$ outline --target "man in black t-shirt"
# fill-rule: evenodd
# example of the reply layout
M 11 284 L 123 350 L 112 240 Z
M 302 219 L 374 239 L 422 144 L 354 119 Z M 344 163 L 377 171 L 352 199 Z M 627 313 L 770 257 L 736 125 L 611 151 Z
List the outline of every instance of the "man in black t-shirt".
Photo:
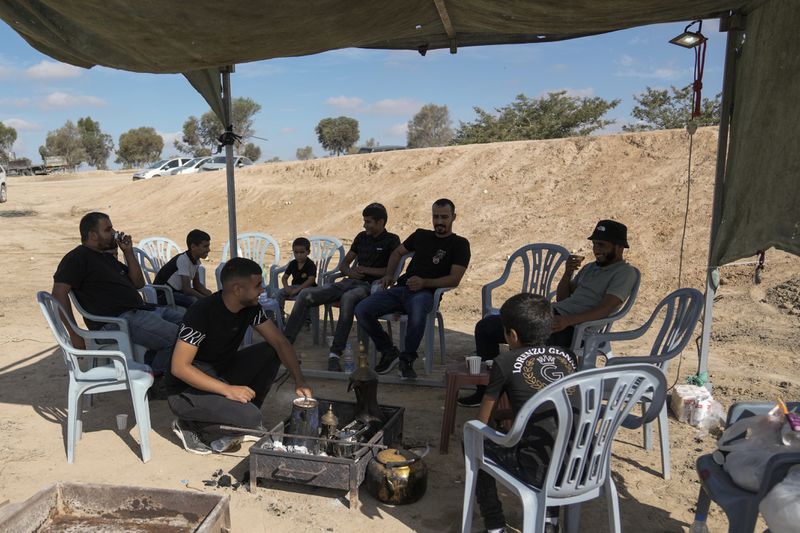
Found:
M 386 273 L 381 280 L 381 285 L 389 290 L 378 291 L 358 304 L 355 311 L 359 324 L 370 336 L 382 357 L 375 370 L 381 374 L 387 373 L 399 362 L 402 379 L 415 379 L 417 375 L 413 368 L 413 362 L 417 357 L 417 351 L 425 330 L 426 319 L 434 305 L 433 296 L 435 289 L 442 287 L 458 287 L 470 260 L 470 246 L 468 240 L 451 232 L 456 215 L 454 203 L 447 199 L 439 199 L 432 205 L 432 219 L 434 230 L 418 229 L 393 251 L 386 267 Z M 403 353 L 393 345 L 392 340 L 379 324 L 379 317 L 392 312 L 405 312 L 408 317 Z M 397 285 L 388 289 L 394 282 L 395 271 L 402 257 L 411 252 L 415 252 L 406 271 L 397 281 Z
M 182 311 L 145 304 L 138 290 L 146 284 L 142 271 L 133 253 L 132 239 L 128 234 L 119 239 L 107 214 L 91 211 L 82 218 L 79 225 L 81 244 L 63 257 L 54 275 L 53 296 L 65 309 L 70 318 L 74 320 L 69 295 L 71 290 L 82 307 L 91 314 L 127 319 L 132 342 L 149 349 L 146 360 L 157 374 L 168 369 L 170 356 L 174 346 L 179 322 L 183 315 Z M 72 342 L 78 348 L 85 348 L 85 343 L 81 337 L 70 331 Z M 116 259 L 117 248 L 123 251 L 127 266 Z M 91 329 L 107 327 L 87 319 L 86 324 Z
M 181 325 L 172 359 L 171 373 L 174 380 L 170 387 L 184 390 L 169 397 L 170 408 L 178 418 L 173 423 L 173 430 L 188 451 L 199 454 L 210 454 L 211 450 L 222 451 L 238 442 L 218 430 L 218 424 L 258 429 L 262 427 L 261 408 L 281 363 L 287 368 L 295 383 L 296 395 L 311 397 L 312 392 L 305 382 L 292 346 L 265 314 L 258 302 L 259 295 L 263 292 L 261 267 L 251 259 L 233 258 L 226 263 L 221 273 L 223 289 L 195 303 L 187 312 Z M 267 341 L 239 349 L 248 327 L 253 327 Z
M 377 202 L 367 206 L 362 212 L 364 230 L 356 236 L 340 267 L 341 272 L 346 278 L 331 284 L 304 289 L 299 293 L 285 328 L 284 334 L 293 343 L 301 328 L 309 307 L 330 303 L 339 302 L 339 316 L 330 350 L 328 362 L 328 371 L 342 371 L 339 359 L 344 350 L 352 326 L 354 309 L 358 303 L 370 294 L 370 286 L 387 272 L 386 267 L 391 253 L 399 244 L 399 236 L 386 231 L 387 213 L 385 207 Z
M 495 358 L 490 378 L 476 419 L 489 425 L 496 403 L 504 392 L 508 395 L 514 416 L 531 397 L 548 385 L 576 371 L 577 365 L 574 355 L 564 348 L 543 346 L 551 332 L 553 315 L 549 302 L 541 296 L 523 292 L 510 298 L 500 308 L 500 316 L 510 350 Z M 555 410 L 552 407 L 534 412 L 518 445 L 513 448 L 500 447 L 489 441 L 484 442 L 484 453 L 529 484 L 541 487 L 550 461 L 558 423 Z M 479 470 L 475 492 L 487 531 L 504 531 L 505 519 L 497 494 L 495 480 L 485 472 Z M 553 522 L 553 516 L 557 516 L 557 508 L 548 510 L 549 521 Z

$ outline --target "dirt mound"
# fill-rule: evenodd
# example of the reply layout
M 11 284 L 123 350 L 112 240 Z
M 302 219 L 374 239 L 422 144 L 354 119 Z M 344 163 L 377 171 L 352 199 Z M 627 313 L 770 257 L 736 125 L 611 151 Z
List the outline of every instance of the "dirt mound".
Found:
M 766 298 L 768 302 L 774 305 L 782 312 L 793 315 L 800 315 L 800 276 L 796 276 L 768 290 L 766 294 Z

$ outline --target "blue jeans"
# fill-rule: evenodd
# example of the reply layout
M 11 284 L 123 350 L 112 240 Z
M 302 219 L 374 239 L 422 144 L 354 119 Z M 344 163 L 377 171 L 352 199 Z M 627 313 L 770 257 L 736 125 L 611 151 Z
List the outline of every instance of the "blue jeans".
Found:
M 339 319 L 336 326 L 333 343 L 330 351 L 339 355 L 343 353 L 353 322 L 353 314 L 356 304 L 368 296 L 370 291 L 370 284 L 366 281 L 348 278 L 341 281 L 319 287 L 310 287 L 302 290 L 296 297 L 293 308 L 285 327 L 284 334 L 293 343 L 303 324 L 309 308 L 315 306 L 332 303 L 339 301 Z
M 133 344 L 143 345 L 150 350 L 155 351 L 154 360 L 149 364 L 155 372 L 164 372 L 170 370 L 171 358 L 177 337 L 178 326 L 182 320 L 185 310 L 175 310 L 168 307 L 158 307 L 153 310 L 136 309 L 125 312 L 118 316 L 127 320 Z
M 361 327 L 368 333 L 378 351 L 386 353 L 393 348 L 392 340 L 380 325 L 379 318 L 386 314 L 401 312 L 407 315 L 407 326 L 404 345 L 400 358 L 407 361 L 414 361 L 417 357 L 417 350 L 424 334 L 428 315 L 433 307 L 433 291 L 426 289 L 418 291 L 413 291 L 406 286 L 396 286 L 389 289 L 376 292 L 358 304 L 355 309 L 355 314 Z

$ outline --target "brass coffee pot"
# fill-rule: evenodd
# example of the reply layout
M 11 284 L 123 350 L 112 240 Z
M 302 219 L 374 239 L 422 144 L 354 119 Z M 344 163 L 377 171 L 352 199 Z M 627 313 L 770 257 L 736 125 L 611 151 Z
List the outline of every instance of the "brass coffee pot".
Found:
M 356 414 L 355 419 L 367 424 L 379 422 L 383 422 L 385 418 L 378 404 L 377 396 L 378 376 L 376 372 L 369 366 L 366 353 L 359 354 L 358 368 L 349 376 L 348 392 L 354 389 L 356 396 Z

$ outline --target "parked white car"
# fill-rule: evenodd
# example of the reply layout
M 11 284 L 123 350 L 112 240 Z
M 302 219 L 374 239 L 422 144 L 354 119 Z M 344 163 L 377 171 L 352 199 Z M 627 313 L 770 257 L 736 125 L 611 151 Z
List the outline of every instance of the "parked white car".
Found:
M 164 175 L 169 175 L 171 171 L 189 162 L 191 158 L 187 157 L 178 157 L 159 161 L 146 169 L 140 171 L 133 174 L 133 181 L 147 179 Z
M 200 167 L 211 159 L 211 157 L 198 157 L 188 161 L 187 163 L 170 171 L 169 175 L 190 174 L 200 172 Z
M 0 164 L 0 203 L 3 203 L 7 201 L 7 187 L 6 182 L 7 174 L 5 168 Z
M 222 155 L 213 157 L 212 159 L 201 166 L 199 170 L 206 171 L 222 170 L 226 168 L 226 156 Z M 234 156 L 234 166 L 237 168 L 241 168 L 245 166 L 250 166 L 254 164 L 249 158 L 242 156 Z

